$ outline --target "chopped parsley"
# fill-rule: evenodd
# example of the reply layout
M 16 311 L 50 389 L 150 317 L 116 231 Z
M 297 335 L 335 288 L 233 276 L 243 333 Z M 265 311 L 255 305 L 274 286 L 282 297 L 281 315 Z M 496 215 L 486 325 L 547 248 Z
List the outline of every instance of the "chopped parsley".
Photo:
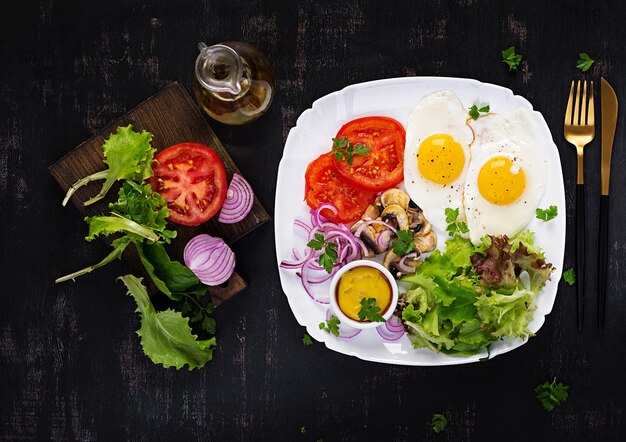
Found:
M 549 221 L 553 219 L 558 215 L 558 211 L 557 206 L 553 205 L 552 205 L 547 209 L 543 209 L 537 208 L 536 211 L 536 218 L 544 221 L 545 222 Z
M 502 62 L 508 65 L 510 71 L 516 71 L 522 59 L 522 55 L 516 54 L 515 50 L 515 46 L 512 46 L 502 51 L 501 52 Z
M 352 166 L 353 159 L 354 154 L 363 155 L 371 151 L 371 147 L 364 145 L 360 143 L 355 144 L 348 142 L 347 138 L 333 138 L 333 145 L 331 155 L 334 155 L 337 161 L 339 161 L 345 158 L 348 164 Z
M 392 242 L 393 251 L 396 255 L 400 256 L 404 256 L 411 252 L 415 249 L 415 244 L 413 241 L 414 232 L 410 230 L 398 230 L 396 233 L 397 239 Z
M 446 417 L 442 414 L 433 414 L 432 419 L 432 428 L 435 433 L 439 433 L 443 431 L 446 427 L 448 422 Z
M 474 104 L 470 109 L 469 107 L 469 113 L 470 117 L 474 120 L 477 120 L 480 116 L 481 113 L 488 113 L 490 110 L 490 106 L 488 105 L 483 106 L 479 108 L 478 107 L 478 106 Z
M 547 381 L 544 383 L 537 386 L 534 390 L 537 398 L 545 410 L 551 412 L 555 407 L 560 405 L 567 400 L 569 386 L 565 385 L 560 382 L 557 385 L 556 376 L 551 383 Z
M 571 286 L 575 284 L 576 282 L 576 276 L 575 272 L 573 268 L 570 268 L 564 271 L 562 276 L 566 283 Z
M 314 239 L 310 240 L 307 246 L 313 249 L 318 251 L 324 249 L 324 253 L 321 254 L 318 259 L 318 263 L 325 269 L 328 274 L 332 272 L 333 265 L 337 263 L 338 258 L 337 249 L 337 244 L 329 241 L 326 241 L 323 235 L 319 233 L 316 233 Z
M 308 346 L 312 344 L 312 340 L 311 336 L 306 333 L 304 333 L 302 340 L 303 344 L 306 346 Z
M 327 321 L 319 323 L 319 327 L 320 329 L 325 331 L 338 337 L 339 335 L 339 329 L 338 327 L 340 323 L 340 320 L 334 315 L 332 315 Z
M 385 320 L 380 313 L 381 309 L 376 304 L 376 298 L 362 298 L 360 303 L 362 307 L 358 313 L 359 320 L 363 321 L 365 320 L 369 320 L 373 322 L 385 322 Z
M 305 433 L 306 435 L 306 427 L 304 426 L 303 425 L 300 429 L 300 434 L 304 435 Z
M 590 69 L 593 64 L 594 64 L 595 60 L 591 59 L 589 55 L 585 52 L 581 52 L 580 54 L 579 52 L 579 58 L 575 66 L 583 72 L 585 72 Z
M 465 222 L 458 222 L 457 220 L 459 216 L 459 208 L 454 209 L 446 208 L 445 210 L 446 222 L 448 225 L 446 229 L 450 236 L 455 236 L 455 234 L 460 233 L 461 235 L 469 232 L 469 228 Z

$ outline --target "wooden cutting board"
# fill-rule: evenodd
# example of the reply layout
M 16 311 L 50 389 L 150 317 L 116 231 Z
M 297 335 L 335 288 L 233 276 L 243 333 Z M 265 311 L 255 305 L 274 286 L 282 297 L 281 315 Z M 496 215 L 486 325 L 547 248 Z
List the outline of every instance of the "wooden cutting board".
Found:
M 212 147 L 220 156 L 224 163 L 229 179 L 235 172 L 240 173 L 236 165 L 209 125 L 205 118 L 184 88 L 175 82 L 166 87 L 125 115 L 108 125 L 98 134 L 81 144 L 50 167 L 50 172 L 65 193 L 74 182 L 81 178 L 106 168 L 103 159 L 102 143 L 120 126 L 132 124 L 135 131 L 146 130 L 154 134 L 152 145 L 158 152 L 172 145 L 183 142 L 198 142 Z M 235 224 L 224 224 L 217 222 L 217 215 L 202 225 L 196 227 L 176 226 L 178 236 L 167 249 L 171 257 L 182 262 L 182 250 L 189 239 L 197 234 L 204 233 L 223 238 L 226 242 L 231 243 L 270 219 L 269 215 L 256 197 L 253 208 L 243 221 Z M 109 191 L 104 199 L 90 206 L 84 206 L 83 202 L 98 193 L 103 181 L 99 181 L 80 188 L 72 197 L 72 201 L 83 216 L 92 216 L 108 213 L 108 204 L 117 199 L 119 184 Z M 235 272 L 228 282 L 221 286 L 209 287 L 209 294 L 216 306 L 246 288 L 246 282 Z M 124 268 L 134 274 L 144 276 L 144 282 L 149 280 L 133 248 L 128 248 L 123 258 Z M 76 269 L 80 268 L 86 263 L 76 263 Z M 60 193 L 59 201 L 64 197 Z

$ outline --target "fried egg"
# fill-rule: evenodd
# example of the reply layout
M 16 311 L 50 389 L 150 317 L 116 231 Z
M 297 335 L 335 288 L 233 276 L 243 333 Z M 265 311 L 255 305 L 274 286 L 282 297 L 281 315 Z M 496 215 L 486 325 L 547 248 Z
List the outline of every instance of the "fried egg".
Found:
M 473 132 L 467 123 L 468 111 L 452 91 L 445 90 L 436 92 L 421 99 L 411 113 L 408 120 L 404 162 L 404 186 L 411 199 L 419 204 L 427 219 L 437 228 L 445 230 L 447 226 L 445 215 L 445 208 L 459 209 L 459 213 L 463 213 L 463 196 L 464 184 L 470 159 L 469 147 L 473 139 Z
M 547 151 L 549 147 L 543 142 L 534 125 L 530 111 L 519 107 L 510 115 L 489 114 L 469 123 L 476 137 L 471 147 L 471 157 L 464 188 L 464 198 L 465 214 L 471 241 L 477 245 L 485 234 L 511 236 L 523 230 L 533 217 L 546 188 L 548 170 L 547 163 Z

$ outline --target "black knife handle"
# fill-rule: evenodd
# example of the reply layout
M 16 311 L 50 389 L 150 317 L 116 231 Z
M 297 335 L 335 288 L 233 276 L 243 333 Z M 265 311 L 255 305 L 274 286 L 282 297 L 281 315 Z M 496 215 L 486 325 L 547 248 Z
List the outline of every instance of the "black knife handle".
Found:
M 576 231 L 577 235 L 576 250 L 576 265 L 577 305 L 577 314 L 578 330 L 583 331 L 584 307 L 584 302 L 585 250 L 585 228 L 584 215 L 585 211 L 584 196 L 584 184 L 577 184 L 576 203 Z
M 604 325 L 606 290 L 608 261 L 608 227 L 609 195 L 601 195 L 600 207 L 599 236 L 598 274 L 598 330 L 602 332 Z

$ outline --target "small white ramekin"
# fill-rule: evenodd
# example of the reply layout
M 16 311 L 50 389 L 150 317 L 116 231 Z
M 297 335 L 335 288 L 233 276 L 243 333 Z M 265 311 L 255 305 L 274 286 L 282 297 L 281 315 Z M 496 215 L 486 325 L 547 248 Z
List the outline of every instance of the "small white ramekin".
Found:
M 360 267 L 365 266 L 373 268 L 380 271 L 387 279 L 390 285 L 392 292 L 391 302 L 383 316 L 386 321 L 392 316 L 396 308 L 398 300 L 398 289 L 396 281 L 390 272 L 383 266 L 377 262 L 369 260 L 356 260 L 342 267 L 332 278 L 330 286 L 330 304 L 332 312 L 339 319 L 341 323 L 354 328 L 363 329 L 376 328 L 383 324 L 383 322 L 362 322 L 354 320 L 346 316 L 340 308 L 337 301 L 336 290 L 337 286 L 342 275 L 347 271 L 356 267 Z

